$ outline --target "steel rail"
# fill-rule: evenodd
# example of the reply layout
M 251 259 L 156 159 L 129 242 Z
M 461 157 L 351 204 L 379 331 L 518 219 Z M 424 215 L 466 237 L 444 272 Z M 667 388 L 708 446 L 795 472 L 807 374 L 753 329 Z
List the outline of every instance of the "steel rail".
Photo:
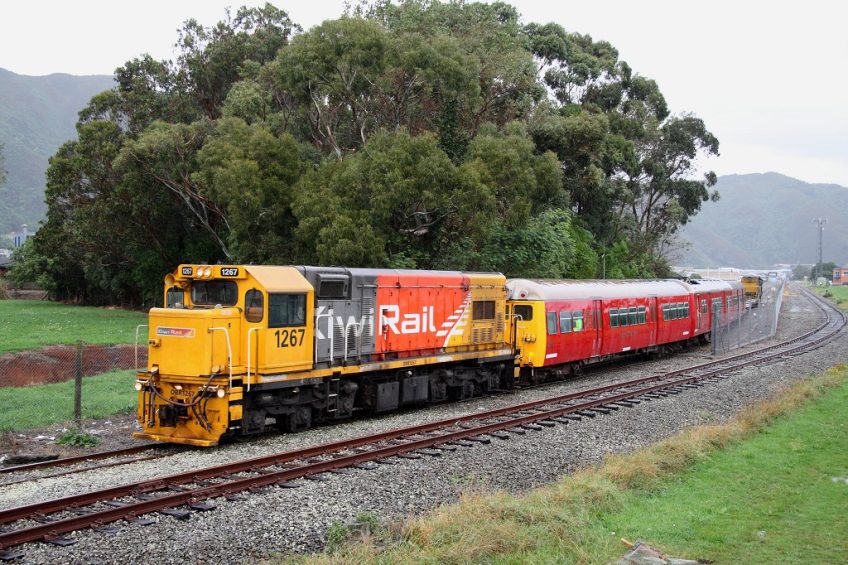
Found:
M 43 468 L 59 466 L 66 466 L 90 460 L 94 460 L 131 455 L 152 449 L 161 449 L 166 446 L 151 443 L 143 445 L 107 451 L 96 452 L 87 454 L 31 463 L 9 466 L 0 468 L 0 474 L 5 474 L 17 472 L 26 472 Z

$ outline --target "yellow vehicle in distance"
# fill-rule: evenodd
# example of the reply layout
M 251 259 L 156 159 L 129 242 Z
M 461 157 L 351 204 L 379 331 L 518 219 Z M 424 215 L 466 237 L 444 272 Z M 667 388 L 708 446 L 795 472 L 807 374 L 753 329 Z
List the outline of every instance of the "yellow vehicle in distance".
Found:
M 746 304 L 749 308 L 753 308 L 757 307 L 762 296 L 763 278 L 758 275 L 746 275 L 741 278 L 741 282 L 743 287 L 746 300 Z

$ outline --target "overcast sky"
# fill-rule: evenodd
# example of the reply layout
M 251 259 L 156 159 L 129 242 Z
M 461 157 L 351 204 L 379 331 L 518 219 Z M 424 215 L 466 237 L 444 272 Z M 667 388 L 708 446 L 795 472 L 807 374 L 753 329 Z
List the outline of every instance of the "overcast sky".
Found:
M 549 2 L 513 0 L 526 22 L 555 22 L 571 30 L 609 41 L 637 73 L 656 80 L 674 113 L 691 112 L 702 118 L 721 142 L 721 156 L 701 163 L 719 174 L 776 171 L 809 182 L 829 182 L 848 185 L 848 3 L 841 0 L 769 1 L 718 0 L 702 1 L 632 1 L 590 0 Z M 98 0 L 7 2 L 0 3 L 0 67 L 22 74 L 41 75 L 59 72 L 74 74 L 110 74 L 124 62 L 145 52 L 159 59 L 172 58 L 177 29 L 188 17 L 210 26 L 223 17 L 225 6 L 259 5 L 265 2 L 213 0 L 147 0 L 142 3 Z M 305 2 L 274 2 L 306 29 L 326 19 L 337 17 L 343 10 L 344 0 L 312 0 Z

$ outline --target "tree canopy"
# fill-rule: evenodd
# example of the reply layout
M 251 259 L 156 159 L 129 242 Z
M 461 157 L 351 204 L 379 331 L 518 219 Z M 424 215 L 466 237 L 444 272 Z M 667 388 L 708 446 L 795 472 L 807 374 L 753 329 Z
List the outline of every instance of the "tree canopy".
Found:
M 21 259 L 20 270 L 44 281 L 54 296 L 98 303 L 119 302 L 150 305 L 160 299 L 160 277 L 180 262 L 252 262 L 387 267 L 497 270 L 513 276 L 583 277 L 610 276 L 655 276 L 665 274 L 665 254 L 674 244 L 674 234 L 712 197 L 713 173 L 698 174 L 697 157 L 718 153 L 718 141 L 695 114 L 671 114 L 656 82 L 635 73 L 612 46 L 554 24 L 524 23 L 514 7 L 500 2 L 490 4 L 411 0 L 360 5 L 305 32 L 276 7 L 242 8 L 208 29 L 189 19 L 178 33 L 176 61 L 156 61 L 145 54 L 116 69 L 117 87 L 95 96 L 80 114 L 77 140 L 65 144 L 50 160 L 47 191 L 48 218 Z

